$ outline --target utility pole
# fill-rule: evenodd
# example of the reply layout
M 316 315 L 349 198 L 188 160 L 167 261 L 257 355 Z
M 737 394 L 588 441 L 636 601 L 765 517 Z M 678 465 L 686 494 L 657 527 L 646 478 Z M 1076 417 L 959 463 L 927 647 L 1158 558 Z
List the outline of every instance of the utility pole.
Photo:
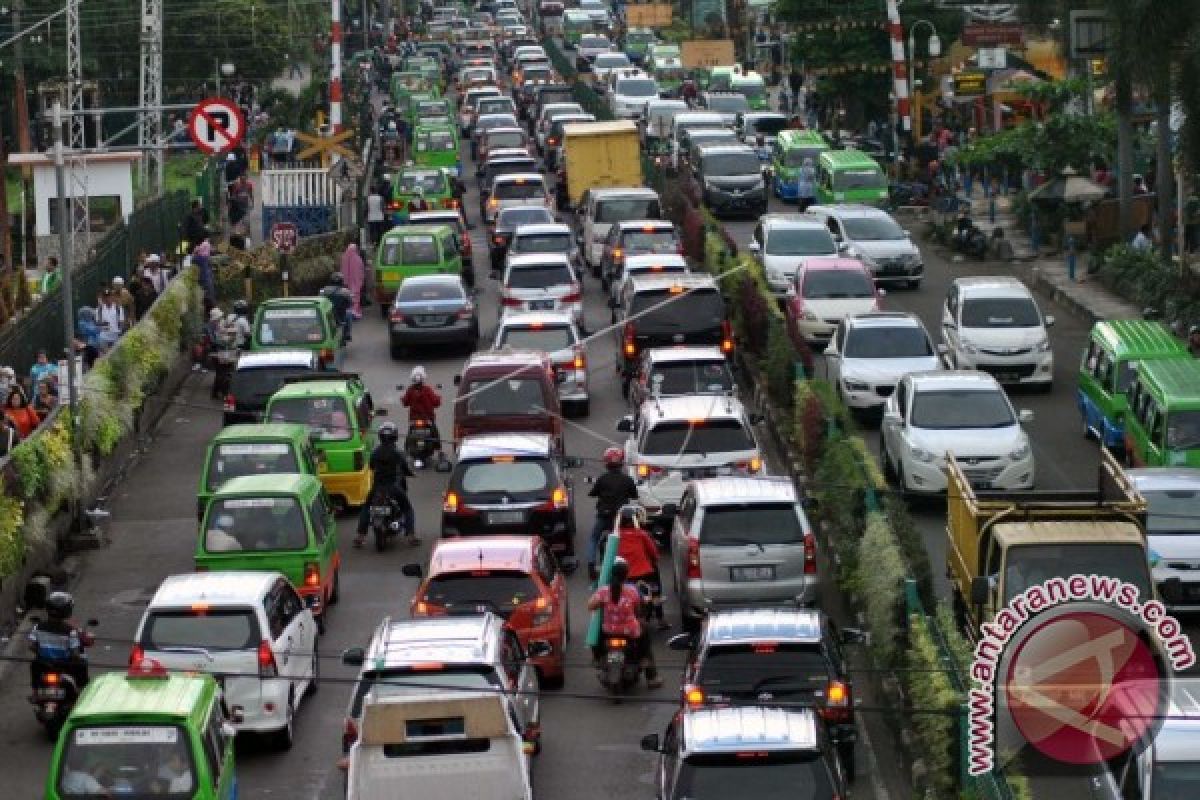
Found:
M 19 36 L 13 43 L 15 63 L 14 76 L 14 91 L 16 140 L 19 152 L 31 152 L 32 148 L 26 82 L 23 55 L 23 37 Z M 35 242 L 35 238 L 31 235 L 34 229 L 32 170 L 23 166 L 21 170 L 24 204 L 21 216 L 23 229 L 22 234 L 23 251 L 27 253 L 31 252 Z M 24 0 L 13 0 L 13 28 L 15 33 L 20 34 L 22 30 L 21 14 Z
M 342 56 L 341 52 L 343 36 L 341 13 L 342 0 L 332 0 L 331 15 L 331 32 L 330 41 L 331 69 L 329 90 L 330 122 L 332 133 L 340 132 L 342 125 Z
M 86 146 L 86 119 L 85 115 L 79 16 L 79 0 L 67 0 L 66 9 L 67 69 L 67 106 L 69 133 L 67 143 L 71 153 L 69 176 L 72 187 L 68 204 L 60 207 L 60 214 L 64 214 L 70 229 L 69 245 L 77 262 L 84 263 L 90 246 L 90 233 L 86 163 L 82 156 Z
M 162 105 L 162 68 L 163 24 L 161 0 L 141 0 L 140 59 L 140 104 L 145 108 L 154 108 Z M 139 116 L 139 128 L 138 145 L 143 148 L 143 157 L 139 164 L 139 177 L 143 187 L 153 186 L 155 196 L 163 191 L 163 153 L 147 146 L 160 143 L 163 135 L 162 117 L 159 112 L 143 111 Z M 152 163 L 154 167 L 153 177 L 150 168 Z

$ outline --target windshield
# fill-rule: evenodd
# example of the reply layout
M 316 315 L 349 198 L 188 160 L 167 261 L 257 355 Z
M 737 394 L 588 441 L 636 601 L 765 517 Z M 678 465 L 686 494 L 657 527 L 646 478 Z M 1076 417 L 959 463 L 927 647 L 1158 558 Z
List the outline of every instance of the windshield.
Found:
M 606 36 L 595 34 L 584 34 L 580 40 L 580 46 L 586 48 L 607 48 L 612 45 Z
M 361 717 L 363 701 L 369 692 L 373 692 L 373 698 L 380 699 L 458 689 L 478 689 L 493 690 L 502 685 L 494 670 L 486 665 L 446 666 L 440 669 L 400 669 L 365 673 L 356 685 L 350 715 L 355 718 Z
M 431 577 L 425 591 L 423 600 L 430 604 L 449 608 L 466 607 L 481 611 L 487 610 L 506 614 L 515 608 L 538 598 L 540 594 L 536 584 L 528 574 L 514 570 L 496 570 L 481 569 L 468 572 L 443 573 Z
M 542 327 L 536 328 L 505 326 L 502 332 L 497 346 L 506 346 L 516 349 L 527 349 L 543 351 L 552 353 L 569 348 L 576 342 L 570 329 L 566 327 Z
M 695 423 L 679 421 L 661 423 L 646 432 L 640 451 L 643 455 L 652 456 L 705 455 L 715 453 L 750 451 L 756 448 L 753 438 L 740 421 L 732 419 L 706 419 Z
M 770 136 L 776 135 L 787 127 L 788 123 L 786 117 L 780 116 L 768 116 L 770 117 L 751 118 L 746 120 L 745 128 L 747 133 L 760 133 Z
M 814 147 L 794 147 L 787 150 L 784 157 L 784 166 L 791 168 L 797 168 L 803 166 L 806 160 L 811 161 L 815 170 L 815 164 L 818 156 L 826 148 Z
M 640 197 L 638 198 L 617 198 L 605 199 L 598 201 L 593 220 L 598 223 L 613 223 L 633 219 L 657 219 L 662 215 L 657 198 Z
M 674 295 L 667 289 L 636 293 L 631 305 L 630 316 L 636 318 L 637 333 L 689 332 L 707 330 L 720 327 L 725 318 L 725 306 L 720 294 L 712 289 L 700 290 Z
M 669 254 L 676 253 L 678 249 L 678 243 L 673 230 L 634 230 L 623 233 L 623 243 L 627 255 L 646 254 Z
M 823 228 L 783 228 L 770 229 L 765 249 L 766 255 L 797 256 L 837 255 L 837 247 L 829 231 Z
M 763 503 L 705 506 L 702 526 L 699 537 L 700 544 L 714 546 L 737 546 L 749 544 L 768 545 L 797 544 L 803 542 L 804 531 L 794 505 L 790 503 L 767 504 Z
M 211 553 L 254 551 L 300 550 L 308 548 L 308 534 L 304 515 L 297 501 L 290 497 L 262 497 L 218 500 L 211 503 L 205 518 L 204 549 Z
M 456 150 L 456 144 L 453 133 L 449 131 L 425 131 L 419 133 L 417 139 L 417 152 L 444 152 Z
M 270 368 L 257 368 L 236 370 L 233 375 L 230 390 L 235 399 L 238 408 L 265 407 L 267 401 L 284 383 L 287 378 L 307 374 L 312 371 L 306 367 L 274 367 Z
M 507 287 L 513 289 L 539 289 L 573 284 L 573 276 L 569 266 L 562 262 L 545 264 L 515 265 L 510 267 L 506 283 Z
M 298 473 L 302 471 L 292 447 L 283 441 L 276 443 L 235 443 L 221 444 L 216 447 L 210 460 L 207 481 L 208 491 L 215 491 L 223 483 L 234 478 L 248 475 Z
M 277 399 L 270 404 L 269 422 L 293 422 L 307 425 L 313 431 L 317 432 L 322 441 L 346 441 L 352 437 L 351 419 L 345 401 L 340 397 L 285 397 Z
M 890 328 L 865 327 L 852 329 L 847 335 L 844 356 L 850 358 L 880 359 L 929 357 L 934 353 L 932 345 L 922 328 L 906 326 Z
M 1017 424 L 1004 392 L 992 389 L 977 390 L 971 389 L 942 389 L 916 392 L 913 396 L 911 423 L 913 427 L 932 429 L 954 429 L 999 428 Z
M 509 251 L 515 254 L 552 253 L 571 253 L 572 243 L 570 233 L 554 233 L 517 235 Z
M 214 652 L 243 650 L 257 648 L 261 640 L 256 616 L 252 609 L 210 609 L 202 611 L 159 611 L 148 614 L 139 642 L 146 651 L 165 651 L 174 648 L 197 648 Z
M 905 233 L 890 217 L 884 216 L 875 217 L 847 218 L 843 222 L 848 238 L 857 241 L 887 241 L 905 239 Z
M 652 80 L 640 79 L 633 79 L 619 81 L 616 86 L 616 93 L 624 96 L 643 97 L 652 97 L 657 96 L 658 91 L 656 83 Z
M 862 189 L 886 189 L 886 179 L 879 169 L 858 169 L 853 170 L 838 171 L 834 172 L 834 188 L 839 191 Z
M 1162 761 L 1154 760 L 1153 775 L 1151 782 L 1152 790 L 1149 800 L 1180 800 L 1200 796 L 1200 761 Z
M 520 131 L 500 131 L 486 135 L 486 146 L 488 149 L 511 148 L 521 148 L 526 146 L 524 134 Z
M 467 415 L 472 416 L 506 415 L 539 416 L 547 414 L 542 389 L 543 385 L 541 378 L 504 378 L 472 381 L 463 393 L 467 396 Z
M 396 185 L 400 194 L 414 194 L 418 188 L 427 193 L 440 193 L 446 191 L 445 174 L 437 170 L 436 172 L 404 173 L 399 177 Z
M 818 753 L 807 751 L 756 751 L 745 754 L 697 755 L 689 756 L 680 769 L 674 797 L 678 800 L 726 800 L 732 797 L 744 797 L 756 800 L 827 800 L 836 796 L 829 775 L 829 770 Z
M 1187 450 L 1200 448 L 1200 411 L 1175 411 L 1168 413 L 1166 421 L 1166 447 L 1171 450 Z
M 858 270 L 822 269 L 806 271 L 803 276 L 802 297 L 810 299 L 831 299 L 868 298 L 874 296 L 875 292 L 871 279 L 863 272 Z
M 540 207 L 523 207 L 504 209 L 499 212 L 496 224 L 497 230 L 513 230 L 519 226 L 527 224 L 550 223 L 554 221 L 553 216 L 546 208 Z
M 1029 588 L 1055 577 L 1067 577 L 1074 574 L 1110 577 L 1129 583 L 1137 587 L 1142 598 L 1152 598 L 1148 576 L 1148 565 L 1145 551 L 1136 544 L 1108 544 L 1089 542 L 1085 544 L 1043 544 L 1014 546 L 1009 548 L 1005 560 L 1004 583 L 1004 603 Z
M 748 103 L 745 96 L 739 94 L 733 95 L 709 96 L 706 106 L 711 110 L 724 113 L 734 113 L 748 110 Z
M 707 177 L 712 176 L 736 176 L 759 175 L 762 168 L 758 157 L 752 153 L 729 153 L 703 157 L 702 173 Z
M 80 727 L 72 730 L 65 744 L 58 781 L 59 795 L 64 798 L 170 798 L 191 799 L 198 786 L 194 776 L 190 742 L 185 730 L 177 726 L 112 725 Z
M 1020 297 L 998 298 L 968 298 L 963 301 L 961 316 L 961 325 L 966 328 L 997 328 L 1040 327 L 1042 321 L 1035 303 L 1031 298 Z
M 606 54 L 598 55 L 594 62 L 594 67 L 606 69 L 611 68 L 613 69 L 630 66 L 630 62 L 626 56 L 622 54 Z
M 1200 488 L 1194 489 L 1151 490 L 1138 489 L 1148 503 L 1147 531 L 1151 534 L 1172 534 L 1177 533 L 1194 534 L 1200 531 L 1200 517 L 1197 517 L 1197 509 L 1200 509 Z
M 305 308 L 265 309 L 258 321 L 257 340 L 264 345 L 310 345 L 322 342 L 325 338 L 325 329 L 317 308 Z
M 727 363 L 722 361 L 663 363 L 655 365 L 650 377 L 651 387 L 657 386 L 660 395 L 665 396 L 711 393 L 723 393 L 732 391 L 734 386 L 732 376 Z
M 499 199 L 531 199 L 544 197 L 544 187 L 540 181 L 528 180 L 523 180 L 519 182 L 515 181 L 500 182 L 493 185 L 493 196 Z
M 413 281 L 409 280 L 402 283 L 397 294 L 397 301 L 402 303 L 407 302 L 422 302 L 452 300 L 461 300 L 464 292 L 458 283 L 447 282 Z

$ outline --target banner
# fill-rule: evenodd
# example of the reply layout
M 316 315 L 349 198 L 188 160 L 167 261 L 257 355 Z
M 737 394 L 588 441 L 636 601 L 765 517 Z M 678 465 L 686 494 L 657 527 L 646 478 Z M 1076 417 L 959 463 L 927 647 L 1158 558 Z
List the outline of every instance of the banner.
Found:
M 649 5 L 625 5 L 627 27 L 645 27 L 652 28 L 669 26 L 673 18 L 673 6 L 669 4 L 653 4 Z
M 732 40 L 725 39 L 721 40 L 697 40 L 685 41 L 681 43 L 681 55 L 682 65 L 687 68 L 722 66 L 730 66 L 735 64 L 734 45 Z

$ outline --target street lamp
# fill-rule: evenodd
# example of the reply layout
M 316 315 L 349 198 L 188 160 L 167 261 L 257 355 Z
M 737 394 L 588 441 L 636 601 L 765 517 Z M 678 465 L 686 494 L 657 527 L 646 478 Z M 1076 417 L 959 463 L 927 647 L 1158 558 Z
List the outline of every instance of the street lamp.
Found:
M 930 33 L 928 44 L 928 53 L 931 58 L 938 58 L 941 54 L 941 41 L 933 24 L 927 20 L 922 19 L 913 22 L 910 26 L 908 39 L 909 67 L 908 73 L 909 83 L 909 95 L 912 96 L 914 88 L 913 81 L 913 76 L 915 57 L 915 32 L 922 25 L 928 26 Z

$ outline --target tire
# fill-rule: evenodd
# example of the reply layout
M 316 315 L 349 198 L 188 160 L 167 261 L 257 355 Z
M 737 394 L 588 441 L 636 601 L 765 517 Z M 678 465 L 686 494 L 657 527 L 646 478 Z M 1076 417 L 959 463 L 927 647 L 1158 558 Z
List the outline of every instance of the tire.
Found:
M 340 569 L 335 571 L 331 590 L 328 604 L 333 605 L 338 603 L 340 599 Z
M 294 743 L 294 706 L 293 697 L 289 695 L 286 711 L 286 720 L 285 725 L 273 734 L 273 742 L 275 749 L 282 752 L 286 752 L 291 750 Z
M 542 689 L 562 689 L 565 684 L 565 670 L 555 677 L 547 677 L 543 675 L 539 675 L 539 681 Z
M 400 360 L 404 357 L 405 348 L 402 346 L 394 342 L 389 342 L 389 355 L 392 360 Z
M 318 648 L 315 645 L 313 651 L 312 677 L 305 691 L 305 697 L 311 697 L 317 694 L 319 690 L 320 676 L 320 657 Z
M 380 526 L 374 526 L 373 531 L 375 548 L 377 552 L 382 552 L 386 549 L 387 537 L 386 531 Z
M 846 744 L 842 744 L 838 746 L 838 754 L 846 777 L 849 782 L 854 782 L 856 775 L 856 764 L 854 742 Z

